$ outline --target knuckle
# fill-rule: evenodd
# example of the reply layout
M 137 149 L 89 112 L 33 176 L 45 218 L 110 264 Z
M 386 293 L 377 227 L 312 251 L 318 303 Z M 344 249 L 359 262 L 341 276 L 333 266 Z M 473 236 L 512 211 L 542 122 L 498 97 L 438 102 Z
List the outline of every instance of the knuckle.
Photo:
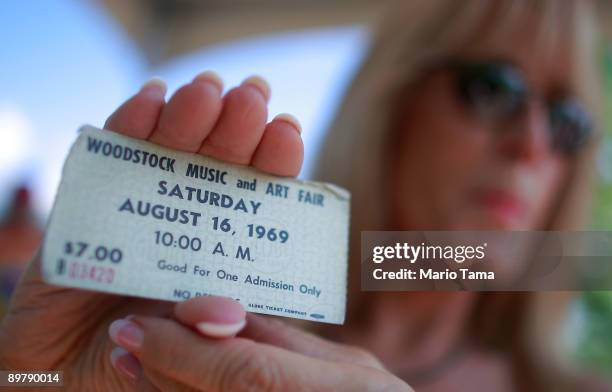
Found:
M 283 390 L 283 383 L 280 370 L 276 361 L 256 348 L 255 343 L 246 345 L 226 356 L 224 369 L 220 383 L 220 390 L 225 391 L 251 391 L 258 392 Z

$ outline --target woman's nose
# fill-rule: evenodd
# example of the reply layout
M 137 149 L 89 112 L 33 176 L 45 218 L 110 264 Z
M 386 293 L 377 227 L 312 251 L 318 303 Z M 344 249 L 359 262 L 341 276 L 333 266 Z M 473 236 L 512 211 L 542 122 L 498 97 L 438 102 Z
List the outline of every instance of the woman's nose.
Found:
M 538 100 L 532 99 L 525 106 L 525 107 L 508 126 L 507 130 L 501 138 L 500 143 L 500 150 L 506 159 L 521 161 L 528 163 L 535 163 L 549 156 L 551 150 L 551 146 L 548 115 L 544 104 Z

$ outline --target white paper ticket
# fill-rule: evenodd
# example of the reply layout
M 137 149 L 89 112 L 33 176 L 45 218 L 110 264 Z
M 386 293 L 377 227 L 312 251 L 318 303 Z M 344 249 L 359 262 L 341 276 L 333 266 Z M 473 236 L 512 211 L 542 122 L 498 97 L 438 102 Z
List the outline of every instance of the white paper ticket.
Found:
M 84 126 L 64 165 L 62 177 L 43 245 L 43 275 L 48 282 L 60 285 L 148 298 L 178 301 L 198 296 L 213 295 L 235 298 L 249 311 L 339 324 L 344 322 L 347 281 L 347 251 L 350 195 L 347 191 L 332 185 L 271 176 L 248 167 L 224 163 L 201 155 L 179 152 L 107 131 Z

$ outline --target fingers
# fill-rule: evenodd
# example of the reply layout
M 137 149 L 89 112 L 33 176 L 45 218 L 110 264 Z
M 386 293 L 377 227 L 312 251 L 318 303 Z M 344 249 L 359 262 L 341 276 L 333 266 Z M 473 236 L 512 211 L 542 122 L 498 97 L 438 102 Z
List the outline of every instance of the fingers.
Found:
M 145 139 L 149 136 L 156 126 L 160 114 L 164 105 L 164 98 L 166 91 L 166 86 L 164 82 L 158 79 L 152 79 L 143 86 L 141 90 L 119 107 L 106 121 L 104 128 L 132 137 L 140 139 Z
M 219 338 L 225 338 L 235 336 L 245 326 L 246 320 L 246 313 L 243 307 L 238 302 L 228 298 L 207 296 L 205 297 L 198 297 L 179 303 L 175 306 L 175 315 L 177 319 L 185 325 L 193 327 L 206 337 Z
M 283 113 L 266 125 L 268 99 L 270 95 L 270 86 L 260 77 L 251 77 L 222 97 L 223 83 L 215 73 L 208 71 L 195 77 L 193 81 L 182 87 L 165 103 L 166 86 L 161 80 L 154 79 L 144 85 L 142 89 L 112 114 L 105 124 L 105 128 L 136 138 L 145 139 L 167 147 L 189 152 L 198 152 L 220 160 L 241 164 L 249 164 L 267 173 L 282 176 L 295 176 L 299 173 L 303 159 L 303 144 L 300 133 L 302 129 L 296 119 Z
M 240 164 L 249 164 L 252 156 L 260 141 L 264 131 L 267 119 L 267 102 L 269 98 L 270 90 L 266 82 L 258 77 L 252 77 L 244 81 L 242 85 L 229 91 L 224 98 L 223 109 L 215 128 L 202 144 L 200 153 L 222 160 Z
M 177 90 L 163 109 L 157 127 L 153 132 L 149 139 L 153 142 L 167 147 L 189 152 L 194 152 L 198 151 L 203 141 L 213 129 L 221 111 L 222 105 L 221 95 L 223 88 L 222 81 L 215 73 L 208 71 L 195 77 L 193 81 Z
M 286 114 L 281 114 L 273 119 L 267 126 L 260 142 L 252 158 L 251 164 L 258 169 L 271 174 L 282 176 L 297 176 L 301 168 L 303 161 L 304 151 L 303 142 L 301 136 L 301 127 L 298 121 L 293 116 Z
M 401 383 L 392 376 L 375 369 L 322 361 L 268 345 L 259 344 L 247 339 L 237 338 L 222 340 L 204 339 L 192 331 L 173 320 L 158 318 L 137 316 L 130 320 L 120 320 L 123 324 L 119 330 L 111 331 L 111 338 L 137 358 L 145 369 L 150 369 L 191 388 L 208 391 L 271 391 L 294 390 L 302 388 L 306 385 L 315 390 L 378 390 L 382 389 L 397 390 Z M 133 335 L 140 336 L 136 340 Z
M 114 342 L 125 348 L 137 358 L 143 366 L 155 372 L 159 372 L 167 378 L 178 381 L 189 387 L 207 391 L 239 390 L 226 385 L 225 377 L 220 373 L 227 371 L 231 358 L 238 357 L 239 347 L 244 340 L 211 340 L 203 339 L 195 333 L 172 320 L 155 318 L 137 317 L 130 320 L 118 320 L 111 324 L 109 335 Z

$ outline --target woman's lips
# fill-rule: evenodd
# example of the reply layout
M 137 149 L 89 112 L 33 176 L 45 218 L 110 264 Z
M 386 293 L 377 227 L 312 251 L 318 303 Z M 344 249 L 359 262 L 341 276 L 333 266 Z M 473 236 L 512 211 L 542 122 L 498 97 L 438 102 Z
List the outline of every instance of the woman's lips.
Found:
M 518 221 L 524 216 L 527 210 L 527 205 L 523 200 L 514 193 L 503 190 L 490 189 L 477 192 L 476 195 L 476 202 L 482 207 L 506 224 L 516 223 Z

